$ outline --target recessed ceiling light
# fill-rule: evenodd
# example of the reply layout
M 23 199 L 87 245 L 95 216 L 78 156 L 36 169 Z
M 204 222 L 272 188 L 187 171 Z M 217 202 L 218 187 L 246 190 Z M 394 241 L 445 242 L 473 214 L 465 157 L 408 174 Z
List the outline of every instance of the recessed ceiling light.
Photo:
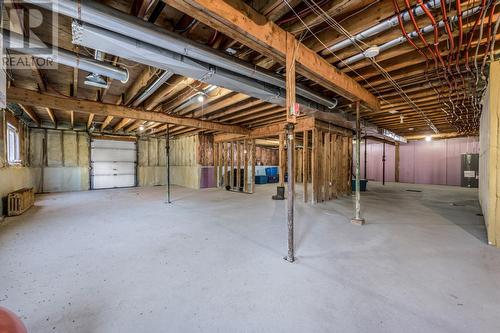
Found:
M 229 54 L 232 55 L 236 54 L 237 51 L 231 48 L 228 48 L 224 51 Z

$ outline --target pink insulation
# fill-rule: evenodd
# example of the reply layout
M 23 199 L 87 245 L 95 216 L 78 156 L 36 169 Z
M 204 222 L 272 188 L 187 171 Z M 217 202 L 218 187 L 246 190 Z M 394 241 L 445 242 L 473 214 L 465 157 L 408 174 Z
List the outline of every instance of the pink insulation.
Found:
M 460 183 L 461 164 L 460 155 L 466 153 L 479 153 L 479 145 L 478 138 L 474 137 L 467 137 L 465 138 L 456 138 L 440 140 L 434 140 L 429 142 L 423 141 L 412 141 L 407 144 L 400 144 L 400 182 L 424 184 L 455 185 L 459 187 Z M 382 161 L 383 143 L 368 140 L 367 151 L 367 180 L 382 181 Z M 386 172 L 385 177 L 387 182 L 395 181 L 395 145 L 386 144 Z M 361 177 L 364 178 L 364 141 L 361 147 Z

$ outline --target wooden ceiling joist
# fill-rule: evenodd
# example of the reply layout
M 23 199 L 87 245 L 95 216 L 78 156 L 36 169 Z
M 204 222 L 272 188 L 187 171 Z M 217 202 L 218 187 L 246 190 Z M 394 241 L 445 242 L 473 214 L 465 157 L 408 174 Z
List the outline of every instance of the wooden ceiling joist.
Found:
M 214 2 L 210 0 L 163 0 L 169 5 L 193 17 L 250 47 L 254 50 L 284 64 L 287 47 L 287 36 L 295 37 L 275 24 L 240 0 L 230 0 Z M 378 99 L 350 77 L 340 72 L 320 56 L 300 42 L 297 42 L 296 59 L 298 73 L 351 100 L 359 100 L 370 109 L 379 110 L 379 105 Z
M 69 109 L 83 113 L 124 118 L 128 118 L 187 126 L 190 127 L 222 131 L 229 133 L 237 133 L 244 134 L 248 132 L 245 128 L 239 126 L 223 124 L 214 122 L 182 117 L 174 116 L 156 112 L 148 112 L 127 107 L 79 99 L 42 94 L 31 90 L 11 87 L 7 92 L 7 99 L 10 101 L 27 105 L 31 105 L 61 109 Z

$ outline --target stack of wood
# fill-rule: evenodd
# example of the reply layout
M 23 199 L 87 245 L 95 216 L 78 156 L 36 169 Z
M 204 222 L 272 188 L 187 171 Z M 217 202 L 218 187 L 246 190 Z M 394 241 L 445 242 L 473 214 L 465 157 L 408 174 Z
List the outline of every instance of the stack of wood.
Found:
M 7 216 L 15 216 L 20 215 L 26 211 L 34 205 L 34 193 L 33 188 L 24 188 L 8 194 L 7 199 Z

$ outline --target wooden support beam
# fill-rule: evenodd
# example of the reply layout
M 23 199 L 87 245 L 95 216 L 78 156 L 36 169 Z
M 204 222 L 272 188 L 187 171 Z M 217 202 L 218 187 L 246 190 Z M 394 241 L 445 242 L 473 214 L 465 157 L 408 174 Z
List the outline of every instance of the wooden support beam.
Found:
M 318 131 L 315 127 L 312 131 L 312 145 L 311 168 L 311 176 L 312 198 L 312 203 L 315 204 L 318 202 L 318 178 L 317 180 L 318 172 L 317 173 L 318 166 L 317 168 L 318 158 L 317 156 L 318 152 Z
M 45 108 L 46 111 L 49 117 L 54 125 L 54 126 L 58 126 L 57 125 L 56 119 L 53 112 L 50 108 Z
M 21 109 L 30 117 L 32 121 L 36 123 L 37 126 L 40 126 L 41 122 L 35 111 L 29 106 L 27 106 L 32 104 L 27 103 L 26 105 L 22 104 L 19 103 L 21 102 L 17 102 Z
M 279 182 L 279 186 L 284 186 L 284 176 L 286 168 L 285 161 L 286 161 L 285 156 L 285 132 L 284 134 L 283 132 L 279 134 Z
M 302 170 L 303 176 L 302 174 L 303 188 L 303 198 L 304 202 L 308 203 L 308 182 L 309 178 L 308 165 L 309 158 L 308 149 L 309 151 L 308 144 L 309 140 L 308 142 L 309 131 L 304 131 L 303 134 L 303 149 L 302 154 L 303 152 L 302 163 L 303 163 Z
M 289 33 L 267 19 L 241 0 L 228 0 L 215 2 L 211 0 L 163 0 L 169 5 L 191 16 L 260 53 L 283 64 L 286 57 L 287 44 L 286 40 Z M 358 99 L 369 108 L 375 110 L 379 109 L 379 100 L 353 79 L 339 71 L 315 52 L 299 42 L 296 56 L 297 68 L 298 73 L 339 94 L 353 101 Z
M 88 130 L 91 126 L 95 115 L 92 113 L 90 113 L 87 121 L 87 128 Z
M 107 116 L 101 126 L 101 131 L 104 131 L 109 124 L 113 119 L 115 117 L 111 116 Z
M 63 97 L 43 94 L 30 90 L 19 88 L 10 87 L 7 92 L 8 101 L 30 105 L 66 110 L 72 110 L 83 113 L 134 119 L 191 127 L 212 130 L 216 130 L 228 133 L 234 133 L 246 135 L 249 131 L 239 126 L 229 125 L 196 119 L 175 116 L 154 112 L 148 112 L 123 106 L 108 104 L 80 99 Z
M 218 152 L 219 156 L 218 159 L 218 181 L 217 186 L 220 187 L 224 183 L 223 172 L 224 158 L 223 160 L 224 144 L 222 143 L 217 143 L 218 147 Z
M 241 186 L 241 144 L 238 140 L 236 143 L 236 187 L 239 189 Z
M 132 121 L 132 119 L 128 118 L 123 118 L 119 123 L 114 126 L 113 131 L 118 131 L 124 127 Z M 166 130 L 168 125 L 167 123 L 163 129 L 164 130 Z
M 287 122 L 293 124 L 297 122 L 296 117 L 296 88 L 296 58 L 298 46 L 298 42 L 292 34 L 286 34 L 286 41 L 287 45 L 286 52 L 286 112 Z
M 214 178 L 216 183 L 216 187 L 219 187 L 218 171 L 219 165 L 219 148 L 220 144 L 218 143 L 214 143 Z
M 329 132 L 325 132 L 324 136 L 323 159 L 323 166 L 324 164 L 323 173 L 324 171 L 323 178 L 323 197 L 324 201 L 330 200 L 330 157 L 329 153 L 330 149 L 330 134 Z
M 244 182 L 243 186 L 244 192 L 248 192 L 248 169 L 249 171 L 248 165 L 249 161 L 248 146 L 248 141 L 246 140 L 244 140 L 243 145 L 243 164 L 244 168 L 243 173 L 244 171 L 243 178 L 244 178 L 243 181 Z
M 254 138 L 251 142 L 251 193 L 254 193 L 255 191 L 255 177 L 256 157 L 256 142 Z
M 229 157 L 231 160 L 231 168 L 229 171 L 229 181 L 231 184 L 231 188 L 234 188 L 234 176 L 235 178 L 234 169 L 234 153 L 235 145 L 234 141 L 229 143 L 229 148 L 230 146 L 231 150 L 229 153 Z
M 124 95 L 124 99 L 123 103 L 126 105 L 130 105 L 130 104 L 140 91 L 145 87 L 146 87 L 149 82 L 153 77 L 157 71 L 157 70 L 147 65 L 145 68 L 134 81 L 127 90 Z
M 280 122 L 282 121 L 271 124 L 257 127 L 251 130 L 248 135 L 226 134 L 219 134 L 214 136 L 215 142 L 221 142 L 234 140 L 239 139 L 248 139 L 265 138 L 278 135 L 283 132 L 286 122 Z M 295 132 L 301 132 L 305 130 L 309 130 L 315 128 L 315 118 L 307 116 L 297 118 L 297 123 L 295 126 Z

